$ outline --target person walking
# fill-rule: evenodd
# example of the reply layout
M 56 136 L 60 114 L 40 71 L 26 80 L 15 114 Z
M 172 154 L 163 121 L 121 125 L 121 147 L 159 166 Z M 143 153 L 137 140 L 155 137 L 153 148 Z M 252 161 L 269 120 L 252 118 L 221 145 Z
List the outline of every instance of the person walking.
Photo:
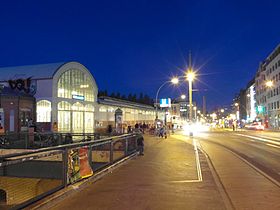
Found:
M 139 153 L 139 155 L 144 155 L 144 139 L 142 135 L 140 133 L 137 138 L 137 145 Z

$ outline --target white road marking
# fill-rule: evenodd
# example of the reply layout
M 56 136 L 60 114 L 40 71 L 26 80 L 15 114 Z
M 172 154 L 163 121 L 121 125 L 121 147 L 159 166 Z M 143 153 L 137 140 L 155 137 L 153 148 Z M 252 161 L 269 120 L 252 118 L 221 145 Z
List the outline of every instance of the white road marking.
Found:
M 258 137 L 252 136 L 241 134 L 235 134 L 237 135 L 250 138 L 253 139 L 254 139 L 265 142 L 271 143 L 275 145 L 275 144 L 280 146 L 280 142 L 278 141 L 274 141 Z
M 280 148 L 280 147 L 272 144 L 266 143 L 266 145 L 277 148 Z
M 192 138 L 194 148 L 196 164 L 197 174 L 198 179 L 196 180 L 186 180 L 174 181 L 170 181 L 173 183 L 186 183 L 197 182 L 201 182 L 203 181 L 201 168 L 200 161 L 199 157 L 197 144 L 197 140 L 193 138 L 193 140 Z M 185 142 L 187 142 L 187 138 L 186 140 L 184 135 L 184 139 L 183 139 L 179 137 L 179 138 L 176 136 L 172 136 L 179 140 L 181 140 Z
M 200 161 L 197 147 L 197 143 L 196 139 L 193 139 L 194 148 L 196 157 L 196 162 L 197 168 L 198 180 L 200 181 L 204 180 L 202 178 L 202 175 Z

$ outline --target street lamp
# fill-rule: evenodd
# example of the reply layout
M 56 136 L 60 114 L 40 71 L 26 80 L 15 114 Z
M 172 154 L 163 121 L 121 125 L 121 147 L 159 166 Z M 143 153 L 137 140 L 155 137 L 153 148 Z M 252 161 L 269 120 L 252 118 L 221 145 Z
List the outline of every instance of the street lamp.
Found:
M 181 95 L 181 99 L 183 100 L 186 99 L 186 95 L 182 94 L 184 95 Z
M 273 86 L 273 81 L 270 80 L 265 83 L 266 87 L 270 87 L 269 88 Z
M 158 119 L 158 105 L 157 107 L 158 101 L 158 96 L 159 92 L 163 86 L 167 84 L 167 83 L 171 83 L 175 85 L 176 85 L 180 82 L 179 81 L 178 77 L 173 77 L 172 79 L 165 82 L 158 88 L 156 95 L 156 99 L 155 104 L 156 102 L 156 119 Z
M 187 73 L 187 75 L 186 73 L 187 79 L 189 83 L 189 103 L 190 107 L 189 111 L 190 110 L 189 114 L 190 122 L 192 122 L 192 82 L 195 78 L 195 73 L 192 71 L 191 66 Z
M 240 119 L 239 114 L 240 114 L 239 111 L 239 103 L 235 103 L 234 106 L 237 107 L 236 115 L 236 119 L 239 120 Z
M 193 109 L 195 113 L 194 118 L 195 118 L 195 122 L 197 117 L 197 113 L 196 110 L 197 112 L 197 107 L 195 107 L 197 106 L 193 107 Z

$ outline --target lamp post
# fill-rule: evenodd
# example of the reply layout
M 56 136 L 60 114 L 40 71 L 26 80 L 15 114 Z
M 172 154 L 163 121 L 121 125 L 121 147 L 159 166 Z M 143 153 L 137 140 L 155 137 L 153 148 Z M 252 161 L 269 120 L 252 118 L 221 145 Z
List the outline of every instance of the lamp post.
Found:
M 236 119 L 239 120 L 239 113 L 240 115 L 239 107 L 239 103 L 235 103 L 234 106 L 237 107 L 236 115 Z
M 266 112 L 266 118 L 268 118 L 264 121 L 268 121 L 267 122 L 266 126 L 269 127 L 270 127 L 271 123 L 271 119 L 270 118 L 272 115 L 271 111 L 270 114 L 268 109 L 267 107 Z M 273 81 L 271 80 L 269 80 L 265 82 L 265 86 L 270 89 L 274 86 Z
M 190 104 L 189 111 L 189 119 L 191 123 L 193 119 L 192 118 L 192 81 L 193 81 L 195 77 L 195 73 L 192 71 L 191 66 L 187 73 L 187 79 L 189 83 L 189 106 Z
M 175 85 L 179 83 L 179 79 L 177 77 L 173 77 L 170 81 L 167 81 L 162 84 L 158 89 L 156 95 L 156 102 L 155 100 L 156 106 L 156 121 L 158 118 L 158 96 L 160 91 L 162 87 L 168 83 L 171 83 Z
M 197 106 L 193 107 L 194 113 L 194 117 L 196 123 L 197 120 L 197 107 L 195 107 Z

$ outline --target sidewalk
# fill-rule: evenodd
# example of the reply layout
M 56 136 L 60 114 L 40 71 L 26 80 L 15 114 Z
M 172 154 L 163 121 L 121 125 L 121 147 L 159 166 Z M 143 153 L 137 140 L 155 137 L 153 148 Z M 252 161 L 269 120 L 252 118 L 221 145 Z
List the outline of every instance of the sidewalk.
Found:
M 84 189 L 67 197 L 51 209 L 65 209 L 69 210 L 74 209 L 120 209 L 124 210 L 133 209 L 161 210 L 180 209 L 226 209 L 221 195 L 215 183 L 206 159 L 203 154 L 199 152 L 199 156 L 202 175 L 202 181 L 199 181 L 198 170 L 194 148 L 191 144 L 191 140 L 184 141 L 175 139 L 172 136 L 167 139 L 161 139 L 145 135 L 145 156 L 138 156 L 124 165 L 118 168 L 98 181 L 89 185 Z

